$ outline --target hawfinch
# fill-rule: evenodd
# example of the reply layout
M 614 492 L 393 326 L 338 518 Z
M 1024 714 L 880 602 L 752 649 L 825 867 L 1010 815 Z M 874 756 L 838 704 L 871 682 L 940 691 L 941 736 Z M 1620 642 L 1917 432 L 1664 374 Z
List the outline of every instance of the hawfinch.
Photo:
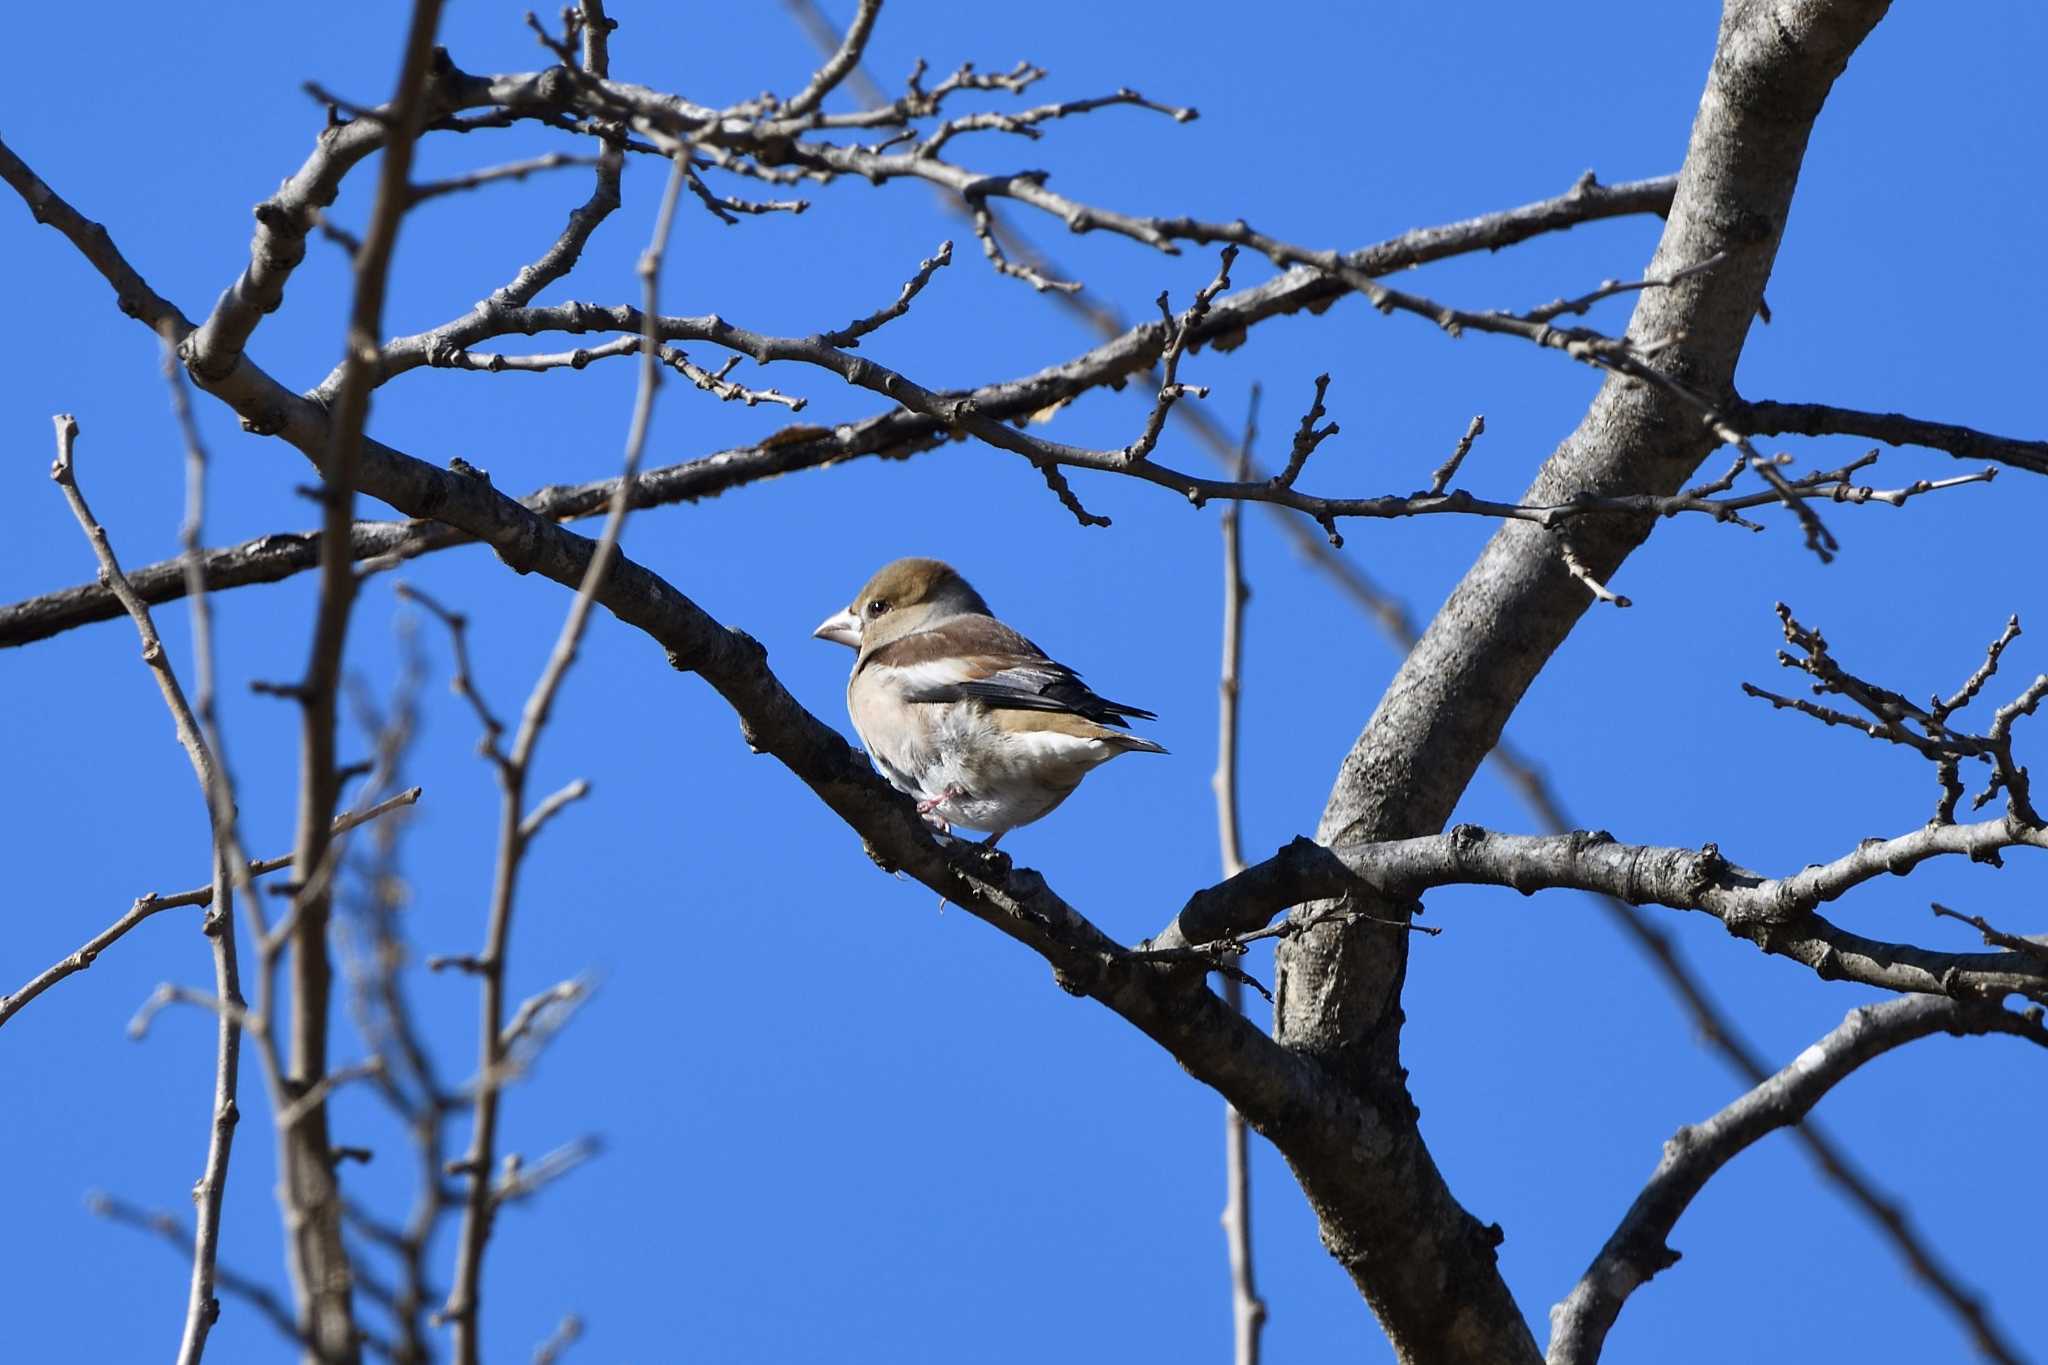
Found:
M 950 566 L 932 559 L 906 557 L 877 571 L 848 606 L 819 625 L 812 635 L 859 651 L 846 692 L 852 722 L 876 767 L 897 789 L 916 798 L 918 811 L 942 834 L 956 824 L 989 833 L 989 847 L 1010 830 L 1042 818 L 1069 796 L 1091 769 L 1125 752 L 1166 753 L 1160 744 L 1122 732 L 1131 718 L 1156 719 L 1153 712 L 1106 700 L 1087 687 L 1076 673 L 995 618 L 981 596 Z

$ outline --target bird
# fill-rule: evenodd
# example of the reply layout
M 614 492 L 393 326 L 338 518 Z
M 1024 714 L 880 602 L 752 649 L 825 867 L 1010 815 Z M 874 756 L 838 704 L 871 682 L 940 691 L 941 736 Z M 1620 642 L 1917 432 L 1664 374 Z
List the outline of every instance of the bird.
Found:
M 983 845 L 991 848 L 1010 830 L 1034 822 L 1058 807 L 1093 768 L 1124 753 L 1167 753 L 1159 743 L 1125 732 L 1132 719 L 1155 720 L 1155 712 L 1100 697 L 1074 672 L 997 618 L 979 593 L 951 566 L 935 559 L 914 557 L 895 560 L 876 572 L 847 606 L 818 625 L 812 637 L 852 647 L 858 653 L 846 690 L 850 718 L 876 768 L 896 789 L 916 798 L 917 810 L 938 833 L 950 835 L 953 825 L 988 833 Z

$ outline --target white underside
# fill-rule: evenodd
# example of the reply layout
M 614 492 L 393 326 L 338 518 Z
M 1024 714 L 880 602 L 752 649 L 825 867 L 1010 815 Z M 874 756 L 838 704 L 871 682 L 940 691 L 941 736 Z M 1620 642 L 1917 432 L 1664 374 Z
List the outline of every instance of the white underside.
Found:
M 922 801 L 937 800 L 932 812 L 952 825 L 997 835 L 1042 818 L 1068 797 L 1088 771 L 1122 751 L 1110 742 L 1049 731 L 1013 731 L 998 727 L 981 707 L 963 704 L 933 708 L 940 713 L 925 734 L 904 745 L 869 744 L 879 769 L 898 788 Z

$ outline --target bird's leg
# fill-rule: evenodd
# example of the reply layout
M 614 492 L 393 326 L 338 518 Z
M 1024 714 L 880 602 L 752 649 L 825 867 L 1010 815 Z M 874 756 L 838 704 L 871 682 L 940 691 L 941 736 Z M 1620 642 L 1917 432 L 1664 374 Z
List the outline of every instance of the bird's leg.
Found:
M 950 834 L 951 824 L 944 816 L 937 813 L 937 808 L 948 802 L 967 798 L 968 792 L 957 784 L 949 784 L 939 795 L 916 802 L 916 811 L 940 834 Z
M 919 801 L 916 808 L 920 814 L 929 814 L 937 807 L 947 802 L 966 798 L 968 794 L 966 790 L 957 784 L 949 784 L 939 795 Z

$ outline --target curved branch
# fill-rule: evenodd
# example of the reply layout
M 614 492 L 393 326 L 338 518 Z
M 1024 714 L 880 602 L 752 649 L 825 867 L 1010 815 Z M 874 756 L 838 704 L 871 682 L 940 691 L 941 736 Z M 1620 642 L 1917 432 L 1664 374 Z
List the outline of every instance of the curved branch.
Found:
M 1917 998 L 1889 1001 L 1852 1010 L 1841 1025 L 1808 1048 L 1788 1066 L 1701 1124 L 1680 1129 L 1668 1143 L 1653 1175 L 1567 1299 L 1552 1311 L 1553 1334 L 1547 1359 L 1554 1365 L 1589 1365 L 1598 1359 L 1607 1334 L 1629 1294 L 1680 1258 L 1665 1242 L 1677 1220 L 1710 1178 L 1737 1155 L 1774 1130 L 1798 1123 L 1833 1086 L 1881 1053 L 1941 1031 L 1957 1036 L 2005 1033 L 2048 1047 L 2048 1032 L 2039 1021 L 1984 1003 Z

